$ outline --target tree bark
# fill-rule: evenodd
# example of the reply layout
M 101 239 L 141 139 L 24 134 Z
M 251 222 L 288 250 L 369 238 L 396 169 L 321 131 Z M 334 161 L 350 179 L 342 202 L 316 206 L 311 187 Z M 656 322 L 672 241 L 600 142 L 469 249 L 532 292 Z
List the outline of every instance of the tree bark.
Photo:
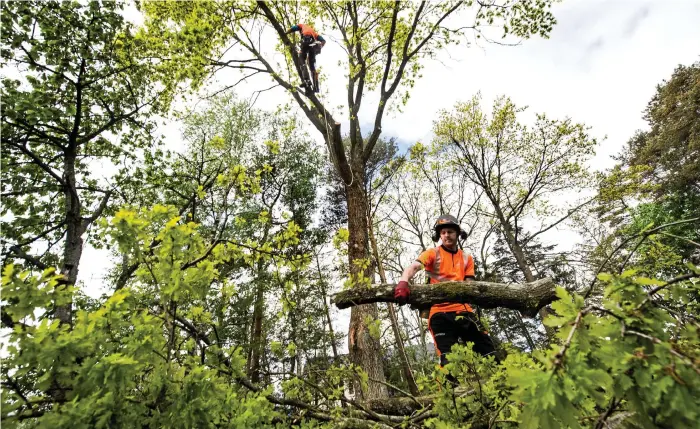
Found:
M 262 327 L 263 319 L 264 297 L 263 285 L 258 283 L 255 299 L 251 335 L 251 350 L 249 359 L 250 363 L 248 375 L 254 383 L 260 383 L 260 362 L 262 343 Z
M 352 307 L 348 335 L 349 357 L 352 363 L 360 366 L 367 374 L 371 380 L 379 381 L 369 381 L 365 392 L 357 382 L 354 390 L 359 393 L 359 398 L 363 400 L 387 398 L 388 394 L 387 387 L 380 382 L 386 382 L 381 357 L 381 350 L 379 338 L 371 336 L 367 322 L 378 320 L 378 307 L 372 302 L 367 302 L 370 304 Z M 367 243 L 367 202 L 365 197 L 364 180 L 365 175 L 364 164 L 360 157 L 354 157 L 352 180 L 345 187 L 347 196 L 349 241 L 348 246 L 349 268 L 352 284 L 352 290 L 361 291 L 367 287 L 372 277 L 372 272 Z
M 487 308 L 503 307 L 518 310 L 528 317 L 534 317 L 539 309 L 552 302 L 556 299 L 553 281 L 549 278 L 544 278 L 531 283 L 515 284 L 496 283 L 479 281 L 463 282 L 446 282 L 430 285 L 411 285 L 411 293 L 408 304 L 415 308 L 420 308 L 444 302 L 451 302 L 475 304 Z M 394 284 L 378 284 L 365 289 L 354 289 L 341 292 L 332 296 L 331 302 L 341 309 L 377 302 L 395 302 L 393 295 Z
M 393 304 L 389 303 L 387 305 L 393 333 L 401 362 L 402 369 L 410 391 L 413 396 L 418 395 L 419 391 L 407 356 L 404 347 L 403 341 L 398 324 L 396 312 Z M 371 218 L 368 217 L 368 231 L 377 268 L 382 283 L 387 283 L 385 272 L 379 257 L 378 248 L 372 225 Z
M 82 255 L 83 247 L 83 242 L 82 235 L 85 231 L 84 224 L 81 214 L 81 203 L 76 190 L 76 183 L 75 166 L 77 155 L 71 146 L 66 151 L 63 169 L 63 179 L 65 182 L 65 200 L 64 205 L 66 225 L 66 237 L 64 245 L 64 249 L 63 262 L 61 270 L 65 284 L 69 286 L 74 286 L 77 281 L 79 263 Z M 70 325 L 72 320 L 72 299 L 69 303 L 56 307 L 55 313 L 57 318 L 61 323 Z

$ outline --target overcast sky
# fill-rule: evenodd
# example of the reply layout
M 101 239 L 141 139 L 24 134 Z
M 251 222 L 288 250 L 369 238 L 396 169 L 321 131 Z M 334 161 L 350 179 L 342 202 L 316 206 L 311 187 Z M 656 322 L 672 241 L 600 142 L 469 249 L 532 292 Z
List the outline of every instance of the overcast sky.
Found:
M 530 106 L 529 113 L 543 112 L 554 118 L 570 117 L 591 127 L 590 133 L 601 141 L 595 164 L 597 169 L 612 166 L 610 155 L 615 154 L 635 131 L 646 126 L 641 113 L 655 91 L 656 85 L 669 78 L 677 64 L 690 64 L 700 59 L 700 0 L 665 0 L 649 1 L 627 0 L 566 0 L 554 7 L 553 11 L 558 21 L 549 39 L 534 38 L 514 47 L 499 46 L 483 43 L 479 46 L 452 48 L 442 62 L 428 63 L 420 80 L 412 91 L 410 100 L 403 113 L 392 113 L 385 117 L 383 129 L 385 137 L 397 137 L 403 148 L 418 141 L 429 142 L 433 123 L 439 109 L 450 108 L 456 101 L 466 101 L 479 91 L 486 107 L 499 95 L 509 95 L 516 104 Z M 332 34 L 318 62 L 327 78 L 322 95 L 329 105 L 338 105 L 346 97 L 344 71 L 335 64 L 343 55 L 341 48 L 333 42 Z M 108 254 L 87 248 L 81 266 L 80 277 L 94 293 L 108 267 Z M 270 109 L 290 100 L 282 90 L 266 92 L 257 99 L 256 107 Z M 178 126 L 163 126 L 169 147 L 182 147 Z M 236 90 L 241 97 L 249 97 L 253 90 L 269 86 L 268 81 L 254 80 Z M 374 106 L 366 105 L 360 117 L 364 129 L 372 126 Z M 320 140 L 318 133 L 310 129 L 311 134 Z

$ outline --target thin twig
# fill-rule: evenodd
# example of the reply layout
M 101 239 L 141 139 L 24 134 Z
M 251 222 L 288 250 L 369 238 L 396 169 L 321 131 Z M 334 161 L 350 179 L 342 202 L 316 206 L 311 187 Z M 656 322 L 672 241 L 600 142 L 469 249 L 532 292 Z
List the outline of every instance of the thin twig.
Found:
M 660 234 L 668 236 L 674 238 L 686 241 L 696 246 L 696 247 L 700 247 L 700 243 L 696 242 L 685 237 L 679 236 L 666 232 L 661 232 Z
M 689 273 L 684 275 L 678 276 L 662 285 L 658 286 L 654 288 L 648 292 L 648 296 L 634 309 L 639 310 L 647 303 L 652 299 L 653 295 L 657 293 L 661 290 L 671 285 L 682 281 L 691 279 L 696 277 L 700 277 L 700 275 L 693 273 Z
M 647 237 L 662 229 L 676 225 L 699 221 L 700 217 L 696 217 L 690 219 L 682 220 L 664 224 L 650 230 L 641 232 L 627 238 L 610 253 L 598 269 L 595 274 L 592 281 L 583 297 L 587 299 L 590 295 L 597 280 L 597 276 L 601 273 L 613 256 L 623 247 L 633 239 L 642 236 Z
M 595 429 L 604 429 L 606 421 L 622 401 L 623 400 L 616 401 L 614 395 L 611 399 L 610 404 L 606 411 L 600 415 L 596 423 Z
M 555 368 L 561 367 L 563 364 L 563 359 L 565 356 L 566 352 L 570 346 L 575 332 L 579 326 L 582 319 L 584 315 L 590 311 L 591 307 L 588 307 L 581 310 L 578 314 L 574 322 L 574 324 L 564 344 L 560 350 L 555 356 L 554 364 Z
M 687 364 L 700 376 L 700 370 L 693 362 L 691 358 L 675 350 L 671 345 L 670 349 L 671 353 L 679 358 Z M 625 330 L 626 333 L 650 340 L 651 341 L 656 344 L 663 344 L 664 342 L 656 337 L 633 330 Z

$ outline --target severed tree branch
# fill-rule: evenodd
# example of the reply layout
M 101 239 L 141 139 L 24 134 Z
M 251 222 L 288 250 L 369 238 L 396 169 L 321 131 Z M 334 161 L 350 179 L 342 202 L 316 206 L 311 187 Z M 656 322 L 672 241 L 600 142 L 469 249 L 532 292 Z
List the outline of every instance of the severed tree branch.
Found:
M 416 284 L 411 286 L 411 295 L 407 303 L 412 307 L 420 309 L 439 303 L 447 302 L 470 303 L 486 308 L 504 307 L 518 310 L 528 317 L 534 317 L 538 310 L 556 299 L 553 281 L 549 277 L 529 283 L 517 284 L 494 283 L 481 281 L 461 282 L 445 282 L 429 285 Z M 352 289 L 334 294 L 330 301 L 340 309 L 344 309 L 357 305 L 381 302 L 396 302 L 393 295 L 394 284 L 378 284 L 366 289 Z

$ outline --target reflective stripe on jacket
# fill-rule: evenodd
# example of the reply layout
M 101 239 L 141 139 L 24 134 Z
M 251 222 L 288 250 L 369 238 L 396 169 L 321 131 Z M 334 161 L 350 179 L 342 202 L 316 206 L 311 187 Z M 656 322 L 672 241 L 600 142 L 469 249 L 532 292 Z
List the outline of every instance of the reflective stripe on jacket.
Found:
M 424 267 L 429 278 L 431 284 L 448 281 L 462 281 L 467 278 L 474 278 L 474 262 L 472 256 L 464 252 L 460 249 L 455 252 L 451 252 L 442 246 L 437 247 L 424 251 L 417 259 Z M 468 304 L 454 303 L 448 303 L 434 304 L 430 310 L 430 316 L 438 312 L 448 312 L 473 311 L 472 307 Z

